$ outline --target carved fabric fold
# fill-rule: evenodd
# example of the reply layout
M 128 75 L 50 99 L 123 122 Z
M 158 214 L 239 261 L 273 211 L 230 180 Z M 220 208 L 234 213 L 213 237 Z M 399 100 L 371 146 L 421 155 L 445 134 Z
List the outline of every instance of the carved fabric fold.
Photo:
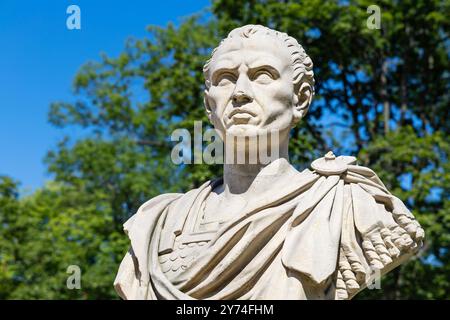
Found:
M 348 165 L 347 171 L 339 175 L 322 176 L 308 170 L 291 177 L 285 177 L 283 188 L 274 188 L 271 198 L 247 203 L 247 207 L 219 229 L 188 268 L 175 268 L 178 272 L 169 278 L 166 271 L 161 268 L 161 256 L 175 254 L 172 258 L 177 259 L 175 244 L 176 238 L 186 233 L 202 236 L 194 230 L 199 208 L 218 181 L 206 183 L 202 186 L 183 195 L 177 194 L 161 195 L 144 204 L 124 226 L 131 241 L 131 248 L 121 263 L 114 287 L 123 299 L 349 299 L 366 286 L 373 276 L 374 270 L 384 274 L 412 255 L 420 246 L 424 235 L 423 230 L 401 201 L 390 194 L 372 170 L 357 165 Z

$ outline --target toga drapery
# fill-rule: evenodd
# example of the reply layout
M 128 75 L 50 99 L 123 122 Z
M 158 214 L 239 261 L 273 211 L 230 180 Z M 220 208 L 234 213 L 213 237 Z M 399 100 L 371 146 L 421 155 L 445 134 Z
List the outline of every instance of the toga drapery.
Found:
M 235 213 L 233 219 L 217 225 L 217 230 L 202 229 L 201 218 L 202 207 L 209 194 L 222 180 L 208 181 L 199 188 L 183 194 L 163 194 L 148 201 L 125 223 L 124 228 L 131 242 L 131 247 L 121 263 L 114 285 L 119 295 L 125 299 L 348 299 L 364 288 L 373 277 L 388 272 L 413 254 L 420 247 L 424 234 L 423 230 L 410 212 L 401 201 L 390 193 L 372 170 L 355 164 L 357 159 L 351 157 L 337 157 L 346 163 L 346 171 L 325 174 L 307 169 L 298 174 L 282 178 L 271 190 L 271 196 L 249 202 L 243 211 Z

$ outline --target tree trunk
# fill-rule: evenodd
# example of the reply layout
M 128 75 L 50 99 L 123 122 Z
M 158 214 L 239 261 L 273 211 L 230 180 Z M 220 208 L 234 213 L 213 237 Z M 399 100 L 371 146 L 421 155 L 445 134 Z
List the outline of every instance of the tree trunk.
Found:
M 389 98 L 388 100 L 387 89 L 387 78 L 388 66 L 388 62 L 385 58 L 382 65 L 381 76 L 381 95 L 383 104 L 384 126 L 384 133 L 386 136 L 389 132 L 390 109 Z

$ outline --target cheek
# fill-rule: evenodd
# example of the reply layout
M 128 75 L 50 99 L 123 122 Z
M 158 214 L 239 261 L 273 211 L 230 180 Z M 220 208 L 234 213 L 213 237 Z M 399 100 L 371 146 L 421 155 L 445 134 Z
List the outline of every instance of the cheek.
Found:
M 211 87 L 209 91 L 209 98 L 210 106 L 214 122 L 218 121 L 222 122 L 223 115 L 226 107 L 229 101 L 233 91 L 233 88 L 223 87 Z
M 232 86 L 229 86 L 225 87 L 211 87 L 209 91 L 209 95 L 211 104 L 211 107 L 215 109 L 220 109 L 224 107 L 226 105 L 230 98 L 233 91 L 233 90 Z
M 283 79 L 282 81 L 276 82 L 277 87 L 274 90 L 274 98 L 287 106 L 291 107 L 293 102 L 293 84 L 290 76 L 288 79 Z
M 291 107 L 293 103 L 293 92 L 292 85 L 283 81 L 277 81 L 268 85 L 258 85 L 256 95 L 256 100 L 260 101 L 261 105 L 264 107 L 270 107 L 269 109 L 274 111 L 275 109 L 281 111 Z

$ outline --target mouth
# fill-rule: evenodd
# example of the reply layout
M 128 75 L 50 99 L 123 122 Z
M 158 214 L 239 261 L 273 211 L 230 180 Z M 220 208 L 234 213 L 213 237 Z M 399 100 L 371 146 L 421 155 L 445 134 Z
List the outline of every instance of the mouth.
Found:
M 248 118 L 257 116 L 252 111 L 243 109 L 235 108 L 230 113 L 228 117 L 230 118 L 230 119 L 234 117 L 237 118 Z

